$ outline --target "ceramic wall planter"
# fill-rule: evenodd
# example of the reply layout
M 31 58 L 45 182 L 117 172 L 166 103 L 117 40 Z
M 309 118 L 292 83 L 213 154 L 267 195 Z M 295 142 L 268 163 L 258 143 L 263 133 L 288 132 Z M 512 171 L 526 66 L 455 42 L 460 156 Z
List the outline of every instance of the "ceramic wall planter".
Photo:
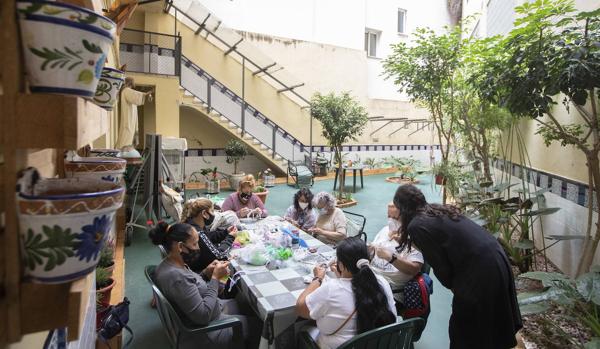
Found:
M 26 276 L 35 282 L 44 283 L 63 283 L 78 279 L 94 271 L 100 256 L 100 251 L 112 227 L 116 210 L 122 205 L 125 189 L 119 185 L 106 181 L 88 178 L 48 179 L 41 179 L 37 170 L 30 168 L 22 172 L 17 184 L 17 204 L 22 250 Z
M 89 151 L 89 155 L 93 157 L 119 157 L 121 152 L 117 149 L 94 148 Z
M 71 160 L 66 160 L 64 165 L 66 177 L 78 177 L 89 178 L 108 181 L 115 183 L 120 183 L 126 168 L 127 161 L 125 159 L 110 157 L 75 157 Z
M 119 93 L 120 90 L 125 78 L 124 72 L 113 68 L 104 67 L 101 74 L 96 90 L 94 98 L 94 102 L 98 105 L 107 110 L 112 110 L 114 105 L 118 99 Z
M 92 11 L 69 4 L 39 0 L 17 0 L 17 10 L 19 17 L 23 53 L 26 64 L 27 77 L 32 92 L 54 93 L 87 97 L 94 97 L 102 69 L 116 33 L 116 25 L 111 20 Z

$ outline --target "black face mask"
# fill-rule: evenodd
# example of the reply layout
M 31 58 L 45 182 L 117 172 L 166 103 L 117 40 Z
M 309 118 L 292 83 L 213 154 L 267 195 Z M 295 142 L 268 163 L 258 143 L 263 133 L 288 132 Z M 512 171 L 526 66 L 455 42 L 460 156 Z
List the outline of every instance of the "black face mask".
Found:
M 252 195 L 252 193 L 245 193 L 244 192 L 240 193 L 241 200 L 242 199 L 247 201 L 248 200 L 249 200 Z
M 181 254 L 182 258 L 185 264 L 189 266 L 193 266 L 198 260 L 200 257 L 201 252 L 200 249 L 190 249 L 186 246 L 184 247 L 188 250 L 187 252 L 183 252 L 182 250 Z
M 213 222 L 215 218 L 215 216 L 214 215 L 209 213 L 209 218 L 204 218 L 204 221 L 205 225 L 210 226 Z

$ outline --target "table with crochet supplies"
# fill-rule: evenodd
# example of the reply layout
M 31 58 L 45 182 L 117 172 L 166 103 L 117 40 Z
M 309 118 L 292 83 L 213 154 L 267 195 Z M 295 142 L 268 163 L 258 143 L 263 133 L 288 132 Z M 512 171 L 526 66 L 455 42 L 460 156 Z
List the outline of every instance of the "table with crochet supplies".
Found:
M 276 338 L 297 321 L 298 316 L 295 309 L 297 299 L 312 279 L 313 269 L 317 264 L 328 264 L 335 256 L 335 250 L 312 236 L 292 226 L 279 217 L 271 216 L 255 222 L 243 221 L 245 229 L 238 233 L 238 237 L 231 252 L 232 260 L 231 264 L 235 272 L 232 278 L 236 280 L 235 284 L 262 321 L 264 325 L 261 339 L 260 348 L 273 347 Z M 288 247 L 297 229 L 299 236 L 299 246 Z M 332 272 L 328 270 L 327 277 L 335 277 Z

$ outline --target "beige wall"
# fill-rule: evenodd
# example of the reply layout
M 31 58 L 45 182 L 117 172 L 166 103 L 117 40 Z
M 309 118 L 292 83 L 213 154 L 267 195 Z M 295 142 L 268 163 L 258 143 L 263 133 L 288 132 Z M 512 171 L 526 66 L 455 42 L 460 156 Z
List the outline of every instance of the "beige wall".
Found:
M 202 115 L 200 112 L 188 107 L 181 107 L 180 112 L 180 137 L 187 139 L 189 148 L 224 148 L 226 144 L 233 136 L 223 129 L 222 126 L 219 126 L 206 120 L 206 116 Z M 203 143 L 201 145 L 195 140 L 199 140 Z

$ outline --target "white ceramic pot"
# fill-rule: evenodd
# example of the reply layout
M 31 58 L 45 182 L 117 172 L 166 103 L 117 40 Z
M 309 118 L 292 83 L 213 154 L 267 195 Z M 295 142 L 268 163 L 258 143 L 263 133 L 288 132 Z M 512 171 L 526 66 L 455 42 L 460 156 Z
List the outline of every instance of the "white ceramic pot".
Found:
M 126 168 L 127 161 L 124 159 L 112 157 L 77 157 L 72 160 L 65 160 L 65 165 L 64 163 L 66 177 L 78 177 L 109 181 L 115 183 L 120 183 Z
M 238 190 L 240 182 L 243 180 L 246 175 L 243 173 L 239 174 L 233 174 L 229 176 L 229 180 L 230 188 L 231 190 L 236 191 Z
M 36 169 L 30 168 L 23 172 L 17 187 L 17 204 L 23 261 L 26 276 L 37 283 L 64 283 L 78 279 L 94 271 L 100 256 L 100 252 L 112 228 L 116 210 L 122 205 L 125 189 L 121 186 L 110 182 L 86 178 L 52 179 L 41 179 Z
M 107 67 L 104 67 L 99 81 L 96 90 L 94 98 L 94 102 L 98 105 L 107 110 L 112 110 L 118 98 L 120 90 L 125 78 L 124 72 L 119 70 Z
M 69 4 L 39 0 L 31 1 L 18 0 L 17 5 L 24 58 L 25 58 L 27 76 L 32 92 L 54 93 L 87 97 L 93 97 L 107 56 L 115 36 L 117 26 L 111 20 L 92 11 Z

